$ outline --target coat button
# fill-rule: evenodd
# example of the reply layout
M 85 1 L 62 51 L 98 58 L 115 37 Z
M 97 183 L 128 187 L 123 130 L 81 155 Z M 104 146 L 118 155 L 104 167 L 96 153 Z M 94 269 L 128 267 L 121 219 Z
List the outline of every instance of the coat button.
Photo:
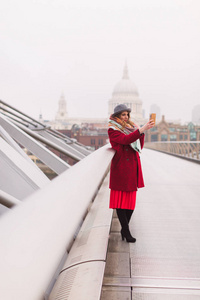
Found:
M 125 150 L 128 151 L 128 149 Z
M 129 161 L 129 159 L 126 160 Z

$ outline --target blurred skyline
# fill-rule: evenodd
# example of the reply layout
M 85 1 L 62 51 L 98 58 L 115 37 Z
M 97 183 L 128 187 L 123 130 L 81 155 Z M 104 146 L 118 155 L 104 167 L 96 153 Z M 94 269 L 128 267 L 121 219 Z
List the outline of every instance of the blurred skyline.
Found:
M 147 117 L 152 104 L 158 105 L 166 119 L 179 119 L 183 122 L 191 121 L 193 106 L 200 104 L 200 38 L 200 20 L 199 16 L 200 2 L 196 0 L 169 0 L 163 2 L 159 0 L 128 0 L 123 2 L 109 1 L 95 1 L 87 0 L 83 1 L 51 0 L 9 0 L 0 3 L 0 98 L 11 105 L 36 118 L 42 113 L 44 119 L 54 120 L 60 96 L 64 92 L 69 117 L 108 117 L 108 101 L 111 97 L 115 85 L 121 79 L 125 60 L 127 60 L 130 79 L 136 84 Z

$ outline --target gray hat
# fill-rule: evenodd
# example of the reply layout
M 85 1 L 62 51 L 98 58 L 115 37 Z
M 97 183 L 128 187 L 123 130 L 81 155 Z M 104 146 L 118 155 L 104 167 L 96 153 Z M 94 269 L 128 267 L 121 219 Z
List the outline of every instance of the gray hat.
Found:
M 114 111 L 113 115 L 115 115 L 124 111 L 132 112 L 131 111 L 130 107 L 129 109 L 125 104 L 121 104 L 117 105 L 114 109 Z

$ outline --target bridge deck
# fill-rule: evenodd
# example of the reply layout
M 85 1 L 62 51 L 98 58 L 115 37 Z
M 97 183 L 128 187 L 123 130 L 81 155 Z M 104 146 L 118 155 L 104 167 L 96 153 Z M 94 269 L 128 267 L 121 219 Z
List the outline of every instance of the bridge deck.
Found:
M 137 239 L 136 244 L 129 244 L 121 240 L 119 233 L 120 228 L 119 223 L 116 217 L 113 218 L 103 285 L 101 297 L 101 300 L 124 300 L 135 299 L 133 300 L 160 299 L 182 299 L 200 299 L 200 182 L 200 168 L 199 164 L 192 163 L 181 159 L 151 150 L 144 149 L 142 156 L 142 162 L 146 186 L 144 189 L 139 189 L 136 208 L 130 224 L 132 233 Z

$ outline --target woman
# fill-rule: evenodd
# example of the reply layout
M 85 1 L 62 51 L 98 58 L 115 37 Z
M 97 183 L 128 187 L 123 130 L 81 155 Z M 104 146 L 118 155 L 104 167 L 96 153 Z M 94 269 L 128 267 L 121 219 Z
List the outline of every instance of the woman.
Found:
M 110 186 L 111 191 L 110 196 L 110 208 L 115 209 L 122 228 L 121 231 L 122 240 L 126 239 L 127 242 L 135 243 L 136 239 L 131 234 L 129 230 L 129 222 L 135 208 L 137 187 L 138 188 L 144 187 L 144 184 L 139 154 L 144 144 L 144 131 L 149 129 L 154 126 L 153 120 L 151 120 L 141 127 L 130 121 L 130 115 L 131 109 L 123 104 L 115 106 L 114 113 L 110 116 L 108 134 L 112 148 L 116 150 L 116 152 L 112 160 L 110 174 Z

